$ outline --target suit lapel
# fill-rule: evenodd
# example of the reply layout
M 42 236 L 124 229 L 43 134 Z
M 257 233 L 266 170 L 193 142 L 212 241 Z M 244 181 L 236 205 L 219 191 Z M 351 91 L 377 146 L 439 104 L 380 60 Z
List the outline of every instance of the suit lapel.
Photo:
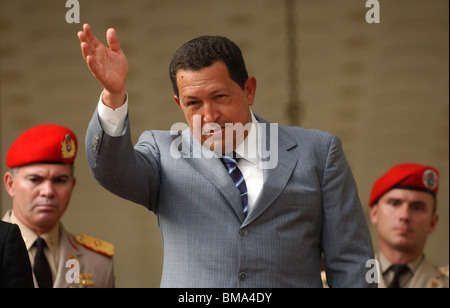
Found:
M 265 124 L 260 127 L 266 130 L 263 137 L 268 145 L 278 147 L 277 158 L 277 163 L 275 167 L 263 170 L 265 180 L 263 186 L 262 190 L 252 210 L 244 221 L 244 215 L 242 209 L 240 197 L 236 192 L 236 188 L 231 178 L 219 158 L 219 156 L 203 147 L 193 136 L 189 129 L 183 131 L 179 150 L 184 159 L 189 163 L 201 174 L 219 190 L 232 207 L 241 221 L 246 225 L 254 220 L 266 210 L 280 194 L 285 187 L 296 165 L 298 160 L 296 156 L 292 155 L 289 151 L 298 145 L 283 131 L 278 129 L 275 139 L 276 143 L 270 140 L 271 133 L 270 124 L 261 118 L 255 115 L 260 123 Z M 266 160 L 270 160 L 269 156 Z
M 203 176 L 218 189 L 235 211 L 241 222 L 244 220 L 240 196 L 236 192 L 236 187 L 234 183 L 220 159 L 218 155 L 202 146 L 192 135 L 189 129 L 185 129 L 182 134 L 181 147 L 179 149 L 186 162 L 190 164 Z
M 273 132 L 275 139 L 271 140 L 271 127 L 267 122 L 257 116 L 259 122 L 266 124 L 259 127 L 265 129 L 266 133 L 265 137 L 266 145 L 274 146 L 278 148 L 277 165 L 273 168 L 266 168 L 263 170 L 264 178 L 264 183 L 260 194 L 247 218 L 243 224 L 246 225 L 253 221 L 269 207 L 285 188 L 298 161 L 297 157 L 288 152 L 298 144 L 295 142 L 277 126 L 277 130 Z M 271 159 L 269 157 L 264 160 Z

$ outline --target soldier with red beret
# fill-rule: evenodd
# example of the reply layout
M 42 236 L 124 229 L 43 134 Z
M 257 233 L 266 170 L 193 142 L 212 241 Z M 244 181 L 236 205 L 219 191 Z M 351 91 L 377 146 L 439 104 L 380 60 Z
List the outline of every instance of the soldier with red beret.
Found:
M 428 236 L 433 232 L 440 218 L 436 213 L 437 202 L 436 197 L 439 187 L 439 173 L 437 169 L 431 166 L 413 163 L 395 165 L 375 181 L 369 198 L 370 212 L 370 220 L 376 228 L 380 247 L 380 252 L 375 256 L 379 262 L 379 287 L 404 288 L 426 288 L 449 287 L 448 269 L 440 268 L 431 263 L 424 254 L 424 250 Z
M 7 152 L 6 165 L 9 169 L 4 176 L 4 185 L 12 200 L 12 209 L 7 211 L 2 220 L 18 225 L 24 240 L 33 270 L 33 278 L 35 287 L 45 288 L 78 287 L 96 287 L 105 288 L 114 286 L 114 279 L 113 258 L 114 248 L 112 244 L 80 233 L 73 234 L 67 231 L 60 220 L 68 207 L 76 181 L 74 174 L 74 162 L 78 149 L 78 144 L 76 136 L 73 131 L 66 127 L 53 124 L 45 124 L 35 126 L 27 130 L 14 141 Z

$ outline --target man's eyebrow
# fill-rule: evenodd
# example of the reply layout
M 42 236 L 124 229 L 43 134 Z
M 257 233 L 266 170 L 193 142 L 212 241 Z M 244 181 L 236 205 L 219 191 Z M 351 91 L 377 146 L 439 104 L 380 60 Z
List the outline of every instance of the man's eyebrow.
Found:
M 412 201 L 408 204 L 413 205 L 418 205 L 425 206 L 426 204 L 426 202 L 421 200 L 414 200 Z
M 183 96 L 183 99 L 197 99 L 197 97 L 196 96 L 188 95 L 187 96 Z
M 25 177 L 42 177 L 44 176 L 34 173 L 28 173 L 30 174 L 26 174 Z
M 226 92 L 230 91 L 225 88 L 218 88 L 220 89 L 216 89 L 208 93 L 208 95 L 213 95 L 218 93 L 219 92 Z M 197 96 L 193 95 L 186 95 L 182 97 L 185 99 L 197 99 Z
M 67 174 L 60 174 L 62 175 L 58 175 L 54 176 L 54 178 L 67 177 L 71 177 Z
M 408 204 L 413 205 L 425 205 L 426 203 L 425 201 L 421 200 L 414 200 L 407 202 Z M 405 201 L 401 198 L 394 197 L 390 197 L 386 200 L 389 202 L 396 201 L 404 202 Z
M 224 92 L 228 91 L 228 90 L 224 88 L 220 88 L 215 90 L 209 93 L 212 95 L 215 94 L 219 92 L 223 92 L 226 91 Z
M 45 176 L 35 173 L 31 173 L 24 176 L 27 177 L 35 177 L 44 178 Z M 56 175 L 51 178 L 68 178 L 71 176 L 67 174 L 58 174 L 60 175 Z

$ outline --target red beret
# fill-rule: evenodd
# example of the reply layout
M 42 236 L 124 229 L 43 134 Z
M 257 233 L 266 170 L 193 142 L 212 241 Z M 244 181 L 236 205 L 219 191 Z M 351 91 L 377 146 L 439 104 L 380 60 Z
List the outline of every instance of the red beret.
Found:
M 6 157 L 6 166 L 11 168 L 33 163 L 62 163 L 69 164 L 74 162 L 77 152 L 78 144 L 75 134 L 69 129 L 62 126 L 51 124 L 43 124 L 31 128 L 27 130 L 14 141 L 8 151 Z
M 419 164 L 407 163 L 405 164 L 400 164 L 395 166 L 390 169 L 375 182 L 370 197 L 369 204 L 371 208 L 377 201 L 380 197 L 392 188 L 401 188 L 417 190 L 428 192 L 434 195 L 437 194 L 439 186 L 439 175 L 438 170 L 433 167 Z

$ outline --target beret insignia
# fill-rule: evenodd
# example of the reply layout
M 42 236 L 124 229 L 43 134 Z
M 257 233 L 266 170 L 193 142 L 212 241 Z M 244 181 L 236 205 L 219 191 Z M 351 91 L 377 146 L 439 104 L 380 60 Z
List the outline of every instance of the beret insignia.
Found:
M 61 145 L 61 156 L 63 160 L 71 160 L 76 154 L 76 146 L 75 141 L 70 137 L 72 136 L 68 133 L 67 133 L 64 138 Z
M 423 183 L 425 187 L 432 190 L 436 188 L 437 186 L 438 181 L 438 177 L 437 173 L 433 170 L 432 169 L 428 169 L 424 171 L 423 176 Z

